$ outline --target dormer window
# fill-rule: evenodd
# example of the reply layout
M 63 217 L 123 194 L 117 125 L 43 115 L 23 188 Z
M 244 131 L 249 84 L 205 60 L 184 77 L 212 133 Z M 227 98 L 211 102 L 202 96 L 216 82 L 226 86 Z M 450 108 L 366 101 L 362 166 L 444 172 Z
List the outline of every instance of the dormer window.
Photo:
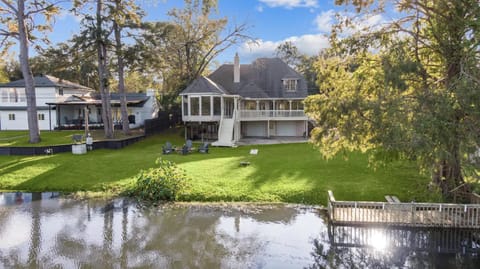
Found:
M 285 90 L 285 91 L 290 92 L 295 92 L 297 89 L 298 80 L 296 79 L 283 79 L 283 86 Z

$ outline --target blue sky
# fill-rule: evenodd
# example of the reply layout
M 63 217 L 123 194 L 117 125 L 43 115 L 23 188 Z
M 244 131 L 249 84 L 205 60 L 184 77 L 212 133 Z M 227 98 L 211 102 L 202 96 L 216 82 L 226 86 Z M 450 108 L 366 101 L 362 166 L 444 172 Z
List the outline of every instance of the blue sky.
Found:
M 328 47 L 328 39 L 326 35 L 330 30 L 335 11 L 343 10 L 343 7 L 339 8 L 334 5 L 334 0 L 219 0 L 217 16 L 228 18 L 230 24 L 247 23 L 250 27 L 248 34 L 257 40 L 256 44 L 242 43 L 226 51 L 216 59 L 220 63 L 233 61 L 234 54 L 238 51 L 242 63 L 248 63 L 258 57 L 273 57 L 276 46 L 285 41 L 291 41 L 299 48 L 300 52 L 311 55 L 317 54 L 323 48 Z M 166 14 L 172 7 L 180 7 L 184 4 L 182 0 L 139 0 L 138 2 L 147 13 L 146 20 L 159 21 L 168 19 Z M 55 23 L 53 32 L 49 34 L 52 43 L 66 40 L 79 30 L 78 19 L 71 14 L 65 11 L 59 17 Z M 373 21 L 382 20 L 382 18 L 378 18 Z

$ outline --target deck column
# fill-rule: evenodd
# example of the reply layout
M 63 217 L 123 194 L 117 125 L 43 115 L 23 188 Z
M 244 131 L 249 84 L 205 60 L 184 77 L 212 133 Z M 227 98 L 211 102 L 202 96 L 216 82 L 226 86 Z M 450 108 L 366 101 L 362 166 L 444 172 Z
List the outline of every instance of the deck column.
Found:
M 52 131 L 52 127 L 51 112 L 51 106 L 49 103 L 48 107 L 49 117 L 49 130 Z
M 292 115 L 292 111 L 291 113 L 292 109 L 292 102 L 293 101 L 289 100 L 289 115 L 291 118 Z
M 185 100 L 185 96 L 181 96 L 181 114 L 183 118 L 185 115 L 184 108 Z
M 61 121 L 60 108 L 61 106 L 57 104 L 56 107 L 56 113 L 57 117 L 56 115 L 57 126 L 60 130 L 61 128 Z
M 305 121 L 305 138 L 309 137 L 308 136 L 308 121 Z
M 271 121 L 267 120 L 267 138 L 270 138 L 270 122 Z
M 224 115 L 224 97 L 222 96 L 220 96 L 220 101 L 221 99 L 220 106 L 220 111 L 221 109 L 220 115 L 222 119 Z
M 214 100 L 213 96 L 210 96 L 210 116 L 213 117 L 214 113 L 213 114 L 214 109 L 213 100 L 214 102 L 213 98 Z
M 275 117 L 276 111 L 276 104 L 275 100 L 273 100 L 272 115 L 271 116 Z
M 191 117 L 191 99 L 189 94 L 187 100 L 187 105 L 188 117 Z

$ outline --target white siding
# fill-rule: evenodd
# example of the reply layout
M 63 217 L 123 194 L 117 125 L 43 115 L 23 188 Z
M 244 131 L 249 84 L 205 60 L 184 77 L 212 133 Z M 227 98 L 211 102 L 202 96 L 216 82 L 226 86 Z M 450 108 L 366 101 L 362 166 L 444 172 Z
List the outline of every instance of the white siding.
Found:
M 27 115 L 26 111 L 8 111 L 3 110 L 5 111 L 0 111 L 1 129 L 2 130 L 26 130 L 29 129 L 24 127 L 27 125 Z M 9 120 L 9 114 L 14 114 L 15 116 L 15 120 Z
M 52 103 L 56 102 L 56 89 L 54 88 L 36 88 L 36 105 L 39 106 L 47 106 L 46 102 L 47 103 Z
M 10 110 L 4 110 L 0 112 L 0 130 L 28 130 L 27 111 L 14 110 L 8 111 Z M 50 130 L 50 122 L 48 110 L 39 110 L 37 114 L 44 114 L 44 120 L 38 120 L 39 128 L 41 130 Z M 52 110 L 51 117 L 52 117 L 51 121 L 52 125 L 51 126 L 52 130 L 56 127 L 56 114 L 54 110 Z M 15 114 L 15 120 L 9 120 L 9 114 Z

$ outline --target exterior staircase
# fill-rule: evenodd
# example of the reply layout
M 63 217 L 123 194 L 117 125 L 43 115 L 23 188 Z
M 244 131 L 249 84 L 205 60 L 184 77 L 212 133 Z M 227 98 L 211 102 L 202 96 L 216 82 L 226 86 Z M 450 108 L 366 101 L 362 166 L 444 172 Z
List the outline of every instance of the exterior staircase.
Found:
M 218 140 L 212 143 L 212 146 L 220 146 L 231 147 L 235 146 L 234 139 L 233 141 L 234 130 L 235 120 L 235 116 L 231 117 L 233 118 L 222 118 L 220 121 L 219 129 L 218 134 Z M 237 113 L 233 113 L 234 116 Z

